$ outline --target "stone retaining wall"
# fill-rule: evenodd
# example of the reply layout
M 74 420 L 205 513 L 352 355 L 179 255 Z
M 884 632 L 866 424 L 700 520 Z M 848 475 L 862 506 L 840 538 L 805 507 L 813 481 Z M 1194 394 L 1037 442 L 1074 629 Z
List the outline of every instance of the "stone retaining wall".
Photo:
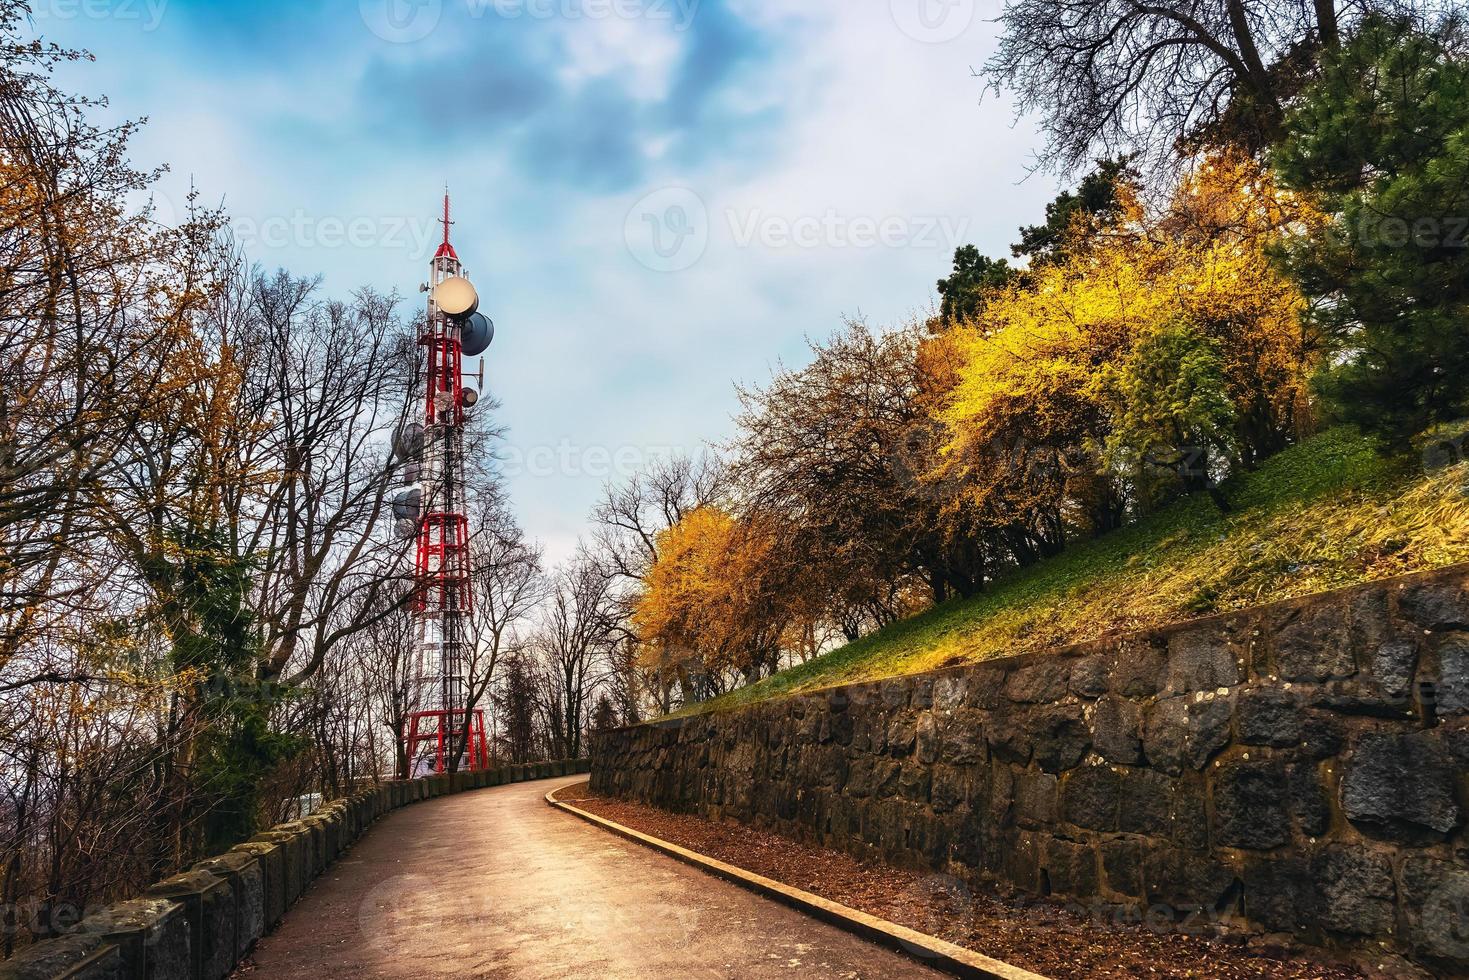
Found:
M 1469 780 L 1469 566 L 1458 566 L 1126 636 L 927 674 L 843 687 L 717 714 L 617 730 L 592 740 L 593 788 L 680 811 L 733 818 L 853 853 L 975 881 L 1005 881 L 1036 894 L 1070 896 L 1106 909 L 1216 917 L 1234 927 L 1292 934 L 1311 943 L 1379 949 L 1379 943 L 1441 971 L 1469 975 Z
M 500 769 L 380 783 L 333 802 L 307 818 L 276 826 L 225 854 L 197 863 L 192 870 L 154 885 L 139 898 L 110 905 L 87 916 L 70 933 L 29 946 L 0 964 L 1 980 L 223 980 L 328 866 L 379 817 L 398 807 L 444 795 L 531 779 L 542 779 L 588 771 L 587 759 L 504 767 Z

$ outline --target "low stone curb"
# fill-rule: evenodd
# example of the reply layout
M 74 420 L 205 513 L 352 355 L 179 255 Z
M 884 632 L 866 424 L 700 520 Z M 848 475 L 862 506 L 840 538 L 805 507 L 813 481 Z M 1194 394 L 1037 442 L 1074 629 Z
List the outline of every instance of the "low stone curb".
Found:
M 548 804 L 631 841 L 644 845 L 682 862 L 802 912 L 866 940 L 892 949 L 955 976 L 980 980 L 1049 980 L 1045 976 L 1019 968 L 942 940 L 706 856 L 617 823 L 556 799 L 554 794 L 567 787 L 559 787 L 544 796 Z
M 589 759 L 510 765 L 498 769 L 374 783 L 326 804 L 310 817 L 274 826 L 224 854 L 201 861 L 182 873 L 145 889 L 140 897 L 92 911 L 66 934 L 30 945 L 0 964 L 0 980 L 224 980 L 321 873 L 325 872 L 378 818 L 397 808 L 440 796 L 517 782 L 589 772 Z

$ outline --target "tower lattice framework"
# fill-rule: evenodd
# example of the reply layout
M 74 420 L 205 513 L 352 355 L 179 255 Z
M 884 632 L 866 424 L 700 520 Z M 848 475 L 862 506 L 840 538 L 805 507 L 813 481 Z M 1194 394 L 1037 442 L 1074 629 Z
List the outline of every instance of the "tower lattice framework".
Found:
M 415 657 L 410 686 L 405 747 L 411 775 L 488 767 L 489 759 L 483 709 L 468 712 L 466 661 L 468 637 L 466 620 L 473 608 L 469 522 L 464 474 L 463 436 L 466 413 L 461 326 L 437 306 L 437 288 L 446 280 L 464 273 L 450 239 L 449 196 L 444 198 L 443 239 L 431 263 L 425 327 L 417 342 L 424 352 L 423 447 L 418 467 L 421 501 L 414 554 L 412 611 L 416 619 Z

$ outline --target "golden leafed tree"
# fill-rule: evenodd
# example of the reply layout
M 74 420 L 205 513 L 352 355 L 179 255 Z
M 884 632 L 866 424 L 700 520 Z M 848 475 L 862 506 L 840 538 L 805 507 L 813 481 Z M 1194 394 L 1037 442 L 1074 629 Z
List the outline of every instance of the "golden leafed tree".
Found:
M 1249 465 L 1287 445 L 1297 432 L 1315 346 L 1301 326 L 1304 299 L 1271 261 L 1279 241 L 1318 220 L 1309 207 L 1276 187 L 1254 163 L 1242 157 L 1220 156 L 1204 160 L 1161 210 L 1151 211 L 1129 187 L 1118 188 L 1124 216 L 1116 225 L 1072 244 L 1066 261 L 1033 269 L 1024 283 L 993 297 L 978 320 L 955 328 L 946 339 L 959 362 L 953 387 L 937 412 L 949 435 L 939 476 L 962 478 L 969 494 L 998 525 L 1019 529 L 1018 543 L 1051 550 L 1063 544 L 1068 526 L 1104 529 L 1120 489 L 1135 489 L 1141 468 L 1176 468 L 1186 490 L 1189 473 L 1212 477 L 1234 465 Z M 1104 456 L 1107 470 L 1126 486 L 1112 489 L 1096 484 Z
M 774 539 L 759 522 L 742 521 L 716 506 L 704 506 L 685 514 L 680 521 L 659 535 L 658 558 L 648 574 L 646 585 L 634 611 L 633 620 L 639 636 L 650 652 L 665 659 L 691 661 L 689 666 L 715 675 L 732 670 L 756 678 L 774 668 L 783 620 L 767 569 Z

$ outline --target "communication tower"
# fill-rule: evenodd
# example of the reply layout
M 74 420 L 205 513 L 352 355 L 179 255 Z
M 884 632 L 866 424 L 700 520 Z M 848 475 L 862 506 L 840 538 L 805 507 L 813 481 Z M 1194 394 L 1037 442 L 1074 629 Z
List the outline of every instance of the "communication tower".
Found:
M 395 445 L 404 486 L 395 499 L 394 509 L 402 535 L 414 538 L 411 613 L 415 618 L 415 649 L 409 684 L 409 709 L 404 741 L 411 777 L 454 770 L 487 768 L 489 760 L 483 708 L 469 712 L 465 668 L 468 638 L 466 618 L 473 610 L 472 565 L 464 467 L 464 428 L 468 412 L 477 402 L 484 368 L 472 388 L 462 366 L 464 358 L 483 354 L 493 337 L 493 323 L 478 311 L 478 294 L 467 278 L 450 239 L 450 199 L 445 191 L 442 242 L 431 262 L 426 316 L 418 344 L 424 353 L 422 421 L 410 421 L 398 432 Z

